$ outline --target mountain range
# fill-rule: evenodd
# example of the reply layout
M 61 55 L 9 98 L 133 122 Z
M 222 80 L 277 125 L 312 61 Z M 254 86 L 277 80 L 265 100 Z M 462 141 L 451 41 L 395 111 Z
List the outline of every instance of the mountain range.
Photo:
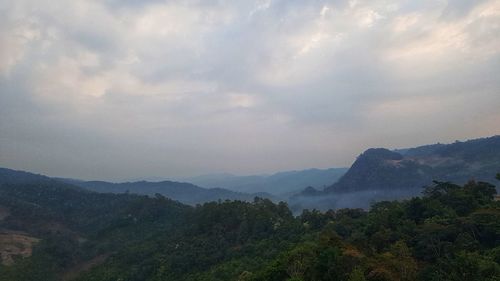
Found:
M 256 197 L 275 199 L 272 195 L 265 193 L 249 193 L 237 192 L 221 188 L 203 188 L 190 183 L 170 181 L 150 182 L 145 181 L 118 183 L 114 183 L 103 181 L 85 181 L 72 179 L 54 178 L 32 173 L 4 168 L 0 168 L 0 184 L 28 184 L 37 183 L 63 185 L 70 188 L 78 188 L 82 190 L 92 191 L 102 193 L 113 193 L 117 194 L 124 193 L 129 193 L 143 195 L 154 196 L 158 194 L 180 202 L 185 204 L 192 205 L 201 204 L 207 202 L 222 200 L 233 200 L 252 201 Z
M 194 205 L 212 201 L 225 200 L 234 200 L 251 201 L 256 197 L 273 199 L 273 196 L 267 193 L 260 192 L 250 193 L 237 192 L 221 188 L 204 188 L 190 183 L 170 181 L 151 182 L 145 181 L 118 183 L 114 183 L 102 181 L 90 181 L 68 180 L 66 178 L 65 182 L 92 191 L 104 193 L 129 193 L 153 196 L 159 194 L 185 204 Z
M 228 174 L 217 174 L 205 175 L 188 178 L 183 178 L 182 181 L 189 182 L 204 187 L 218 187 L 240 192 L 252 193 L 255 192 L 264 192 L 276 195 L 287 196 L 298 192 L 308 186 L 322 189 L 337 181 L 349 168 L 330 168 L 328 169 L 311 169 L 292 171 L 286 171 L 268 175 L 261 175 L 239 176 Z
M 75 179 L 59 178 L 54 178 L 22 171 L 18 171 L 0 167 L 0 182 L 18 184 L 29 183 L 34 181 L 41 182 L 50 182 L 57 181 L 88 190 L 103 193 L 131 193 L 152 196 L 159 194 L 180 202 L 191 205 L 220 200 L 234 200 L 251 201 L 256 197 L 266 198 L 274 201 L 285 200 L 291 195 L 300 192 L 304 187 L 311 186 L 318 188 L 324 188 L 334 182 L 347 171 L 347 168 L 311 169 L 296 171 L 288 171 L 267 175 L 238 176 L 229 174 L 216 174 L 185 178 L 180 181 L 163 180 L 159 181 L 138 181 L 117 183 L 104 181 L 87 181 Z
M 48 183 L 61 182 L 73 188 L 77 187 L 85 190 L 106 193 L 132 193 L 152 196 L 159 194 L 186 204 L 193 205 L 220 200 L 234 200 L 251 201 L 256 197 L 266 198 L 276 201 L 283 200 L 288 202 L 294 211 L 299 211 L 305 208 L 312 209 L 323 209 L 350 207 L 367 207 L 375 201 L 406 198 L 419 195 L 423 187 L 430 185 L 434 181 L 446 181 L 462 184 L 470 180 L 494 182 L 495 175 L 500 169 L 500 136 L 483 138 L 448 144 L 433 144 L 412 148 L 391 150 L 383 148 L 371 148 L 360 154 L 350 168 L 312 169 L 307 170 L 282 172 L 270 175 L 236 176 L 228 174 L 209 175 L 183 179 L 190 182 L 166 181 L 153 182 L 143 181 L 116 183 L 101 181 L 86 181 L 70 179 L 53 178 L 21 171 L 0 168 L 0 183 L 24 184 L 34 181 Z

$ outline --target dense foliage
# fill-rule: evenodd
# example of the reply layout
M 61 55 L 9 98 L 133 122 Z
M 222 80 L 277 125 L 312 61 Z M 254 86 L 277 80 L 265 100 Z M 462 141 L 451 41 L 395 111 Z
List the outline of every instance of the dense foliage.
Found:
M 424 190 L 423 196 L 403 201 L 387 201 L 374 204 L 369 211 L 358 209 L 346 209 L 324 212 L 306 210 L 299 216 L 293 216 L 286 203 L 275 204 L 269 200 L 256 198 L 254 202 L 230 201 L 211 202 L 193 207 L 186 206 L 159 195 L 153 198 L 128 194 L 98 194 L 56 182 L 45 182 L 37 184 L 0 184 L 0 206 L 9 210 L 9 215 L 0 221 L 0 230 L 21 232 L 41 239 L 35 246 L 31 257 L 17 258 L 13 265 L 0 265 L 0 280 L 150 280 L 221 280 L 291 280 L 296 281 L 347 280 L 351 281 L 372 280 L 500 280 L 500 202 L 494 200 L 496 192 L 494 185 L 482 182 L 470 182 L 462 186 L 446 182 L 436 182 Z

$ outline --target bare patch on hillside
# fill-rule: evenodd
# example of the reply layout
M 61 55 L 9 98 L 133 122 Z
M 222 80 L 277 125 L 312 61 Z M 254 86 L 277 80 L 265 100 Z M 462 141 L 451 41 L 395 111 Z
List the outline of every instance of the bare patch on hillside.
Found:
M 24 234 L 11 232 L 0 232 L 0 253 L 1 263 L 4 265 L 13 265 L 15 257 L 27 257 L 31 256 L 33 247 L 39 240 L 39 239 Z

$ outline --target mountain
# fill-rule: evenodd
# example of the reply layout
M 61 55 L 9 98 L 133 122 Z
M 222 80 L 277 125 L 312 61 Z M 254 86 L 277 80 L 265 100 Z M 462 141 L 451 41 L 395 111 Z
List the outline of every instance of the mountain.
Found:
M 373 148 L 367 150 L 359 156 L 345 175 L 337 182 L 325 189 L 325 192 L 343 192 L 347 193 L 361 191 L 383 190 L 410 189 L 422 187 L 426 183 L 430 183 L 432 179 L 431 173 L 433 168 L 421 164 L 413 159 L 407 159 L 399 153 L 382 148 Z
M 360 155 L 344 176 L 337 182 L 326 188 L 324 192 L 346 192 L 376 190 L 405 190 L 419 192 L 422 186 L 431 184 L 433 180 L 454 182 L 462 184 L 472 179 L 479 181 L 494 181 L 494 176 L 500 169 L 500 135 L 487 138 L 484 138 L 449 144 L 435 144 L 400 150 L 391 151 L 383 148 L 369 149 Z
M 151 182 L 145 181 L 118 183 L 113 183 L 102 181 L 90 181 L 66 180 L 65 181 L 72 184 L 92 191 L 104 193 L 130 193 L 147 195 L 152 196 L 159 194 L 186 204 L 193 205 L 212 201 L 223 200 L 234 200 L 253 201 L 254 197 L 272 198 L 271 194 L 261 193 L 248 193 L 236 192 L 221 188 L 203 188 L 190 183 L 170 181 Z
M 500 169 L 500 136 L 495 136 L 448 144 L 435 144 L 403 149 L 393 150 L 382 148 L 371 148 L 362 153 L 344 175 L 336 182 L 321 191 L 315 192 L 309 188 L 291 197 L 289 202 L 294 210 L 300 210 L 304 208 L 313 208 L 322 209 L 352 207 L 360 207 L 367 208 L 376 201 L 400 199 L 420 195 L 424 186 L 430 185 L 435 181 L 454 182 L 462 185 L 470 180 L 490 182 L 495 182 L 495 175 Z
M 296 171 L 289 171 L 281 172 L 269 175 L 261 175 L 239 176 L 228 174 L 220 174 L 206 175 L 183 179 L 184 181 L 205 187 L 218 187 L 240 192 L 264 192 L 276 195 L 285 195 L 295 193 L 309 186 L 321 189 L 338 180 L 347 170 L 347 168 L 331 168 L 329 169 L 311 169 Z

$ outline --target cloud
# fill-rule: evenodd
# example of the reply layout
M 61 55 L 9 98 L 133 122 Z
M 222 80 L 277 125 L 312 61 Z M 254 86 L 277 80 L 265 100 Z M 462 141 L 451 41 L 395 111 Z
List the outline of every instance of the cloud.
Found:
M 444 142 L 499 133 L 500 82 L 496 77 L 500 69 L 500 1 L 272 1 L 41 1 L 0 1 L 0 165 L 55 175 L 86 178 L 121 179 L 152 176 L 182 176 L 213 172 L 259 173 L 279 170 L 349 165 L 361 150 L 374 146 L 403 147 L 440 141 Z

